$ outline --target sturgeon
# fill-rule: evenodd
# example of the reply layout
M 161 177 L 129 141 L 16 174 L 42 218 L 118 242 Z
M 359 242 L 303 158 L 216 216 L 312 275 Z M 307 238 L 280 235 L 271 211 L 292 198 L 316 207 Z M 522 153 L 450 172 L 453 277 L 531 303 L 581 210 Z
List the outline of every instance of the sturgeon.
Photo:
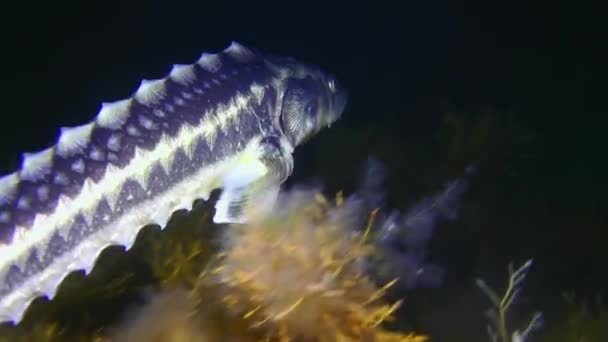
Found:
M 215 206 L 214 223 L 241 223 L 247 220 L 246 208 L 250 205 L 271 208 L 281 183 L 292 173 L 294 148 L 337 120 L 344 110 L 349 95 L 333 76 L 312 65 L 291 58 L 265 54 L 234 42 L 218 53 L 203 53 L 197 63 L 173 66 L 167 77 L 157 80 L 143 80 L 130 98 L 110 103 L 102 103 L 100 111 L 92 122 L 77 127 L 61 128 L 56 145 L 36 153 L 24 153 L 20 170 L 0 178 L 0 321 L 20 322 L 30 302 L 41 295 L 53 298 L 59 284 L 71 271 L 82 270 L 89 273 L 102 249 L 111 245 L 121 245 L 129 249 L 141 227 L 154 223 L 164 227 L 173 211 L 191 208 L 194 199 L 208 199 L 214 189 L 223 189 Z

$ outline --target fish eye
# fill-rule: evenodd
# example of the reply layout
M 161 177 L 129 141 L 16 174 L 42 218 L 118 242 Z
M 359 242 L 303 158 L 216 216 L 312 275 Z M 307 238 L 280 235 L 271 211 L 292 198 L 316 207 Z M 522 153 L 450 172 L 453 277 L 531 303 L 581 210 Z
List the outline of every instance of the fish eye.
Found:
M 316 104 L 313 102 L 311 102 L 307 104 L 304 110 L 305 110 L 306 115 L 310 116 L 314 116 L 316 112 Z

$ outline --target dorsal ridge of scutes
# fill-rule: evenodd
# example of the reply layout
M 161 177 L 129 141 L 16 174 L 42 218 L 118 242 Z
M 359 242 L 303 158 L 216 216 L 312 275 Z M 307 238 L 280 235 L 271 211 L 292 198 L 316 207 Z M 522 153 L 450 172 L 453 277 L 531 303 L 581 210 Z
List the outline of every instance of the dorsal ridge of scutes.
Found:
M 235 59 L 240 62 L 246 62 L 253 59 L 254 55 L 253 51 L 246 47 L 235 41 L 232 41 L 228 47 L 223 51 Z
M 166 81 L 170 79 L 180 84 L 187 84 L 196 80 L 196 64 L 209 72 L 217 72 L 222 66 L 221 54 L 225 54 L 239 61 L 247 61 L 255 55 L 254 51 L 233 40 L 230 45 L 219 53 L 202 53 L 198 61 L 192 64 L 177 64 L 173 66 L 170 72 L 165 78 L 152 80 L 143 79 L 132 97 L 112 102 L 102 102 L 101 107 L 94 121 L 76 127 L 61 127 L 59 136 L 55 145 L 39 152 L 33 153 L 24 153 L 22 157 L 22 164 L 19 171 L 0 177 L 0 205 L 5 205 L 15 201 L 20 181 L 24 180 L 34 182 L 41 180 L 52 170 L 55 155 L 64 158 L 72 157 L 84 152 L 90 143 L 91 137 L 96 126 L 112 130 L 118 130 L 124 125 L 131 114 L 131 106 L 135 100 L 145 105 L 154 105 L 163 99 L 166 94 Z
M 178 84 L 187 85 L 191 83 L 196 79 L 196 75 L 195 68 L 194 64 L 174 64 L 170 72 L 169 77 Z
M 40 179 L 50 172 L 52 167 L 53 159 L 55 151 L 55 147 L 51 147 L 41 151 L 33 153 L 23 153 L 21 169 L 19 173 L 20 179 L 34 182 Z
M 19 182 L 19 176 L 18 172 L 13 172 L 13 173 L 0 177 L 0 205 L 5 205 L 13 201 Z
M 222 63 L 220 58 L 218 54 L 214 54 L 208 53 L 204 52 L 206 53 L 202 53 L 197 63 L 205 70 L 209 72 L 214 73 L 220 70 L 222 66 Z
M 63 157 L 68 157 L 82 152 L 88 144 L 95 124 L 94 122 L 90 122 L 90 123 L 74 127 L 60 127 L 60 135 L 57 144 L 57 154 Z
M 138 88 L 135 93 L 134 98 L 139 102 L 145 105 L 152 105 L 162 100 L 166 95 L 166 78 L 165 78 L 151 80 L 145 79 L 141 80 L 140 84 Z
M 111 129 L 118 129 L 122 127 L 128 118 L 130 113 L 130 107 L 132 100 L 131 98 L 127 99 L 112 102 L 104 102 L 101 104 L 101 108 L 97 116 L 96 121 L 99 126 L 104 128 Z

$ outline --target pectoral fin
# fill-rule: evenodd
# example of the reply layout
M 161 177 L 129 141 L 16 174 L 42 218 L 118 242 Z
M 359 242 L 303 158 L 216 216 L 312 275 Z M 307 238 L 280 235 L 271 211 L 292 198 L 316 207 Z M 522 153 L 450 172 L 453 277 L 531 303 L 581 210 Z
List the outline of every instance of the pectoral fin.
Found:
M 256 185 L 262 181 L 267 173 L 266 167 L 258 160 L 244 162 L 239 162 L 225 175 L 222 181 L 222 192 L 218 200 L 215 205 L 216 212 L 213 219 L 215 223 L 243 223 L 245 220 L 244 211 L 251 199 L 252 193 L 255 189 Z
M 269 186 L 263 189 L 254 190 L 255 184 L 250 187 L 232 189 L 223 191 L 215 207 L 216 211 L 213 219 L 215 223 L 237 223 L 241 224 L 258 217 L 263 217 L 272 211 L 279 192 L 279 185 Z
M 271 211 L 278 195 L 280 185 L 292 171 L 293 163 L 291 154 L 284 153 L 278 144 L 274 143 L 269 139 L 265 139 L 260 145 L 256 153 L 244 154 L 225 175 L 222 181 L 222 192 L 215 206 L 216 212 L 213 219 L 215 223 L 244 223 L 251 216 L 264 215 Z

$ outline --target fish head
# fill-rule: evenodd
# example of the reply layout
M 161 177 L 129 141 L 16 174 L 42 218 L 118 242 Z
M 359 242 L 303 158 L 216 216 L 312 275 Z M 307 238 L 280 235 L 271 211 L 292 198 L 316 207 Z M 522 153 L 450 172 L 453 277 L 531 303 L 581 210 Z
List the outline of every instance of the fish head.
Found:
M 291 73 L 283 79 L 282 103 L 279 116 L 279 123 L 282 131 L 294 147 L 308 140 L 322 129 L 329 126 L 342 116 L 348 101 L 348 92 L 333 75 L 325 73 L 312 66 L 298 65 L 296 72 Z

